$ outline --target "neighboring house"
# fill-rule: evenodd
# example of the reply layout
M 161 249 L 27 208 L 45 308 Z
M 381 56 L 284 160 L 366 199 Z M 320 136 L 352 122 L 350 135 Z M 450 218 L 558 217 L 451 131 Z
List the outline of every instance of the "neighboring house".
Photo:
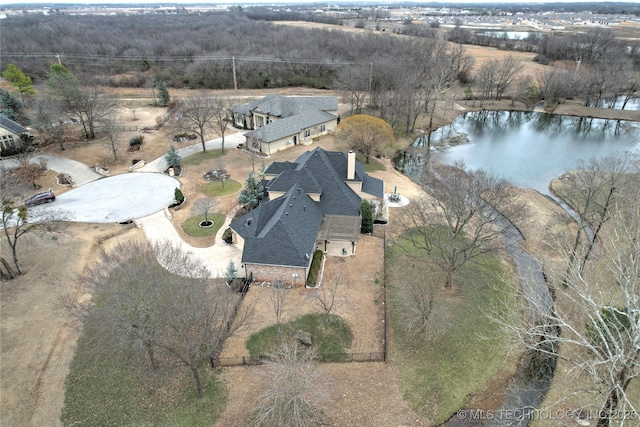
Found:
M 269 95 L 261 99 L 248 104 L 240 104 L 232 106 L 229 111 L 229 120 L 237 127 L 252 130 L 246 134 L 247 147 L 251 150 L 270 155 L 278 151 L 300 144 L 308 145 L 312 142 L 312 138 L 335 129 L 338 123 L 338 102 L 336 97 L 288 97 L 277 95 Z
M 3 115 L 0 114 L 0 155 L 5 156 L 16 154 L 19 152 L 22 145 L 21 134 L 28 134 L 29 130 Z
M 246 276 L 253 275 L 254 281 L 281 281 L 288 284 L 304 284 L 308 275 L 314 251 L 320 250 L 329 255 L 346 256 L 355 254 L 361 226 L 360 206 L 362 199 L 382 201 L 384 196 L 384 182 L 365 173 L 363 165 L 355 160 L 355 153 L 330 152 L 317 148 L 303 154 L 294 162 L 274 162 L 265 170 L 264 180 L 267 197 L 258 207 L 235 221 L 229 226 L 234 232 L 234 241 L 242 247 L 242 263 Z

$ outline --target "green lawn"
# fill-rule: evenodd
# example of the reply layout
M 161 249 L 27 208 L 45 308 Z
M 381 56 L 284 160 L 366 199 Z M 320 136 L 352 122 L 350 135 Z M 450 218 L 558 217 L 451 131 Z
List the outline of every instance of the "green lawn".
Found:
M 216 182 L 210 182 L 205 184 L 200 188 L 200 192 L 206 195 L 211 196 L 222 196 L 234 193 L 240 190 L 242 184 L 236 181 L 232 180 L 228 180 L 224 182 L 224 188 L 222 188 L 222 183 L 218 181 Z
M 183 165 L 198 165 L 206 161 L 207 161 L 219 158 L 226 154 L 227 148 L 223 154 L 221 149 L 210 149 L 206 152 L 200 152 L 189 156 L 183 159 L 182 162 Z
M 223 384 L 218 380 L 214 370 L 201 369 L 204 392 L 204 398 L 198 398 L 190 373 L 185 368 L 177 367 L 169 371 L 152 372 L 144 365 L 146 359 L 134 366 L 132 355 L 127 358 L 110 351 L 113 347 L 100 346 L 100 351 L 95 351 L 96 347 L 91 336 L 91 328 L 86 328 L 79 340 L 65 385 L 64 405 L 61 417 L 62 425 L 101 426 L 212 426 L 226 404 L 226 390 Z
M 371 172 L 382 171 L 386 170 L 385 166 L 373 156 L 369 158 L 369 164 L 365 163 L 365 157 L 360 153 L 356 153 L 356 160 L 363 164 L 365 172 L 369 173 Z
M 282 331 L 280 335 L 278 333 L 278 325 L 273 325 L 263 329 L 249 337 L 246 346 L 251 356 L 257 356 L 266 355 L 273 352 L 277 347 L 281 336 L 290 336 L 298 330 L 302 330 L 311 334 L 314 348 L 317 354 L 325 354 L 336 355 L 335 360 L 341 360 L 347 349 L 351 346 L 352 336 L 350 329 L 338 316 L 332 315 L 328 327 L 325 327 L 323 314 L 317 313 L 313 313 L 305 315 L 285 324 L 281 325 Z
M 204 215 L 196 215 L 186 220 L 182 225 L 182 227 L 186 234 L 196 237 L 205 237 L 214 236 L 223 224 L 226 218 L 225 215 L 218 213 L 208 214 L 208 219 L 214 222 L 214 226 L 207 228 L 199 227 L 199 223 L 204 220 Z
M 480 390 L 493 377 L 501 371 L 515 371 L 515 359 L 507 356 L 506 346 L 499 327 L 488 318 L 487 314 L 498 299 L 503 297 L 500 275 L 507 274 L 503 265 L 494 256 L 486 256 L 477 263 L 469 263 L 456 274 L 457 291 L 440 289 L 436 297 L 436 304 L 443 304 L 448 317 L 441 321 L 440 329 L 446 331 L 428 339 L 409 334 L 394 320 L 401 309 L 394 300 L 393 280 L 407 272 L 416 261 L 390 249 L 387 259 L 391 323 L 394 335 L 390 349 L 391 361 L 399 370 L 402 393 L 413 409 L 427 416 L 436 424 L 441 424 L 470 401 L 471 396 Z

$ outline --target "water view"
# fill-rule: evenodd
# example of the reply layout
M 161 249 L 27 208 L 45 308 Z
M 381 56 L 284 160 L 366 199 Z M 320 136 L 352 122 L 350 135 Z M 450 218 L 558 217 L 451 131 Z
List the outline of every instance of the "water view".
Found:
M 496 30 L 494 31 L 486 31 L 478 34 L 483 36 L 490 37 L 501 38 L 509 40 L 524 40 L 531 35 L 534 34 L 538 36 L 542 36 L 542 33 L 525 31 L 502 31 Z
M 457 160 L 462 160 L 473 169 L 481 168 L 493 171 L 510 180 L 516 185 L 535 189 L 549 195 L 548 186 L 551 180 L 575 168 L 577 159 L 601 158 L 611 154 L 626 151 L 640 153 L 640 124 L 633 122 L 575 117 L 529 112 L 506 112 L 484 111 L 463 114 L 451 124 L 435 131 L 431 135 L 418 138 L 400 161 L 400 165 L 409 176 L 416 177 L 428 155 L 433 161 L 451 164 Z

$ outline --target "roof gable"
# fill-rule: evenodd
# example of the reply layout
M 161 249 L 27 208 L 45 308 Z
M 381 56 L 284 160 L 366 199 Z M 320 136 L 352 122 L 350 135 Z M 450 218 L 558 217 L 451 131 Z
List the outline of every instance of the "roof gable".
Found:
M 27 129 L 16 122 L 1 114 L 0 115 L 0 126 L 8 130 L 13 133 L 18 134 L 27 133 L 29 129 Z
M 246 240 L 242 258 L 242 263 L 251 263 L 296 266 L 308 266 L 314 249 L 316 237 L 318 233 L 322 219 L 322 213 L 313 201 L 300 186 L 292 186 L 285 196 L 264 202 L 255 209 L 232 223 L 230 227 Z
M 273 121 L 252 131 L 247 133 L 246 137 L 252 137 L 268 143 L 282 139 L 290 136 L 299 134 L 303 130 L 310 127 L 320 125 L 328 122 L 337 118 L 335 115 L 319 110 L 306 110 L 298 114 Z

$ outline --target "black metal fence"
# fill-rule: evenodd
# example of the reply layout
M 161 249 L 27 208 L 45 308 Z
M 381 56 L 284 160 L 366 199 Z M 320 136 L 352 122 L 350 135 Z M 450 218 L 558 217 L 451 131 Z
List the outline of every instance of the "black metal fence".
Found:
M 385 352 L 370 352 L 368 353 L 347 353 L 325 354 L 315 354 L 314 359 L 320 362 L 331 363 L 371 362 L 381 362 L 385 360 Z M 219 358 L 215 360 L 214 365 L 216 367 L 249 366 L 261 365 L 270 358 L 267 356 L 241 356 L 239 357 L 233 357 Z
M 386 240 L 386 231 L 384 231 L 383 236 L 383 272 L 382 276 L 383 292 L 383 354 L 383 360 L 385 363 L 388 359 L 388 352 L 387 354 L 388 342 L 387 340 L 388 336 L 388 324 L 389 326 L 388 317 L 387 290 L 386 279 L 387 279 L 386 262 L 387 259 L 386 254 L 387 243 Z

